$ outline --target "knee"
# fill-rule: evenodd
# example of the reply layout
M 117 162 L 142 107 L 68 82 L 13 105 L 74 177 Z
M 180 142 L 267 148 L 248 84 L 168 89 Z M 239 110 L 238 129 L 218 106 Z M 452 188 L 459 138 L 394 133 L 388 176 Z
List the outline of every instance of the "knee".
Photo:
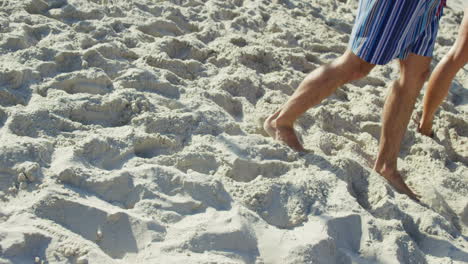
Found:
M 458 48 L 453 49 L 447 54 L 447 58 L 450 64 L 459 68 L 463 67 L 467 62 L 468 64 L 468 48 L 460 48 L 456 47 Z
M 376 65 L 373 65 L 356 57 L 352 60 L 348 60 L 347 62 L 342 65 L 344 70 L 343 69 L 343 73 L 346 73 L 346 77 L 348 82 L 360 79 L 366 77 L 374 67 Z
M 394 85 L 394 89 L 396 89 L 396 92 L 401 93 L 399 94 L 415 95 L 419 94 L 424 84 L 428 79 L 430 75 L 430 70 L 428 66 L 427 68 L 421 69 L 417 69 L 417 71 L 413 71 L 412 73 L 408 74 L 405 76 L 401 76 L 399 80 L 397 81 L 397 85 Z
M 373 66 L 366 62 L 360 62 L 356 64 L 355 65 L 352 70 L 351 79 L 351 81 L 361 79 L 367 76 L 373 68 Z
M 346 80 L 348 82 L 366 77 L 369 73 L 374 67 L 375 65 L 369 63 L 363 60 L 350 51 L 346 51 L 344 54 L 333 63 L 338 67 Z
M 408 83 L 412 84 L 422 88 L 423 84 L 427 81 L 430 75 L 430 71 L 429 67 L 422 69 L 418 69 L 415 73 L 409 76 L 404 76 L 407 77 L 405 82 Z
M 420 74 L 415 77 L 420 79 L 416 80 L 421 84 L 421 86 L 429 79 L 431 72 L 429 67 L 426 68 L 419 72 L 419 73 Z

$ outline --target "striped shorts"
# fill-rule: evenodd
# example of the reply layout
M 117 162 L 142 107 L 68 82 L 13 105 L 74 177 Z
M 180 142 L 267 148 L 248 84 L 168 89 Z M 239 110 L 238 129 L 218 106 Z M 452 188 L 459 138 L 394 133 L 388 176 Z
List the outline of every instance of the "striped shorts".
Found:
M 418 55 L 431 57 L 433 52 L 440 19 L 445 4 L 445 0 L 360 0 L 359 5 L 358 12 L 349 43 L 349 47 L 353 53 L 362 59 L 372 64 L 384 65 L 396 58 L 405 59 L 409 53 L 414 53 Z

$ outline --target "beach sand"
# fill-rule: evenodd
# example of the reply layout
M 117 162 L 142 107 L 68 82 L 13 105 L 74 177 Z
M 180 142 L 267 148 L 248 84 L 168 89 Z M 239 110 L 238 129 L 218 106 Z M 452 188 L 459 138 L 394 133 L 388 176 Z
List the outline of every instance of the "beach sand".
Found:
M 262 128 L 262 121 L 284 103 L 307 73 L 336 58 L 346 50 L 357 7 L 357 0 L 171 0 L 109 1 L 89 0 L 0 0 L 0 263 L 165 263 L 318 263 L 322 264 L 373 263 L 451 264 L 468 262 L 468 66 L 461 70 L 454 81 L 449 95 L 436 114 L 433 139 L 417 134 L 415 122 L 409 122 L 398 163 L 407 183 L 423 197 L 420 204 L 397 192 L 372 170 L 373 159 L 377 153 L 381 113 L 388 87 L 398 75 L 397 62 L 375 68 L 367 78 L 345 85 L 321 104 L 311 109 L 297 121 L 297 129 L 310 153 L 301 155 L 267 137 Z M 453 45 L 463 15 L 460 9 L 449 6 L 442 20 L 435 50 L 433 67 Z M 422 112 L 422 92 L 417 102 L 414 117 Z
M 465 9 L 463 8 L 468 8 L 468 0 L 447 0 L 447 6 L 453 10 L 455 12 L 461 12 Z

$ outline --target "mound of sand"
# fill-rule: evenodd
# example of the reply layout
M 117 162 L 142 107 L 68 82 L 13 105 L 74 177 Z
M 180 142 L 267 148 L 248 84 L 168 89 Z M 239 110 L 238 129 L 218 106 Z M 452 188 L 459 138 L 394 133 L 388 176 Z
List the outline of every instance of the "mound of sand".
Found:
M 282 104 L 308 72 L 337 57 L 347 48 L 358 0 L 264 0 L 143 0 L 139 1 L 95 0 L 38 0 L 10 1 L 2 0 L 0 7 L 0 263 L 200 263 L 431 263 L 468 263 L 468 71 L 466 67 L 458 74 L 448 98 L 437 114 L 434 127 L 436 138 L 432 140 L 417 133 L 413 122 L 405 137 L 399 162 L 406 180 L 423 198 L 419 204 L 396 192 L 370 168 L 377 151 L 381 112 L 388 86 L 398 74 L 397 64 L 376 68 L 367 78 L 344 86 L 336 94 L 305 114 L 296 124 L 305 144 L 313 153 L 301 156 L 268 138 L 262 129 L 262 121 Z M 434 62 L 438 62 L 454 42 L 462 12 L 448 8 L 442 21 Z M 422 109 L 420 97 L 415 114 Z

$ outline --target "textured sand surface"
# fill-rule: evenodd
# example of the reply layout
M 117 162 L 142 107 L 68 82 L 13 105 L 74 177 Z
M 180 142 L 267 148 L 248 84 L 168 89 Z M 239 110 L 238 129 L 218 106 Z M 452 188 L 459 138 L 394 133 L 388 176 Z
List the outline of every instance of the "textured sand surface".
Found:
M 449 8 L 451 8 L 456 12 L 462 11 L 464 8 L 468 8 L 468 0 L 447 0 L 447 4 Z
M 377 151 L 381 112 L 388 86 L 398 75 L 397 62 L 373 70 L 369 77 L 344 86 L 331 97 L 299 119 L 297 128 L 306 146 L 312 153 L 301 156 L 268 138 L 261 127 L 262 121 L 288 98 L 307 73 L 339 56 L 346 49 L 357 6 L 357 0 L 142 0 L 138 1 L 60 0 L 0 1 L 0 263 L 119 263 L 344 263 L 426 263 L 435 264 L 468 263 L 468 66 L 459 72 L 448 97 L 437 113 L 434 126 L 435 140 L 416 134 L 415 123 L 411 122 L 403 143 L 399 164 L 406 180 L 423 198 L 419 204 L 396 192 L 370 168 Z M 454 43 L 462 12 L 448 8 L 442 21 L 434 59 L 434 66 Z M 420 96 L 414 116 L 422 110 Z

